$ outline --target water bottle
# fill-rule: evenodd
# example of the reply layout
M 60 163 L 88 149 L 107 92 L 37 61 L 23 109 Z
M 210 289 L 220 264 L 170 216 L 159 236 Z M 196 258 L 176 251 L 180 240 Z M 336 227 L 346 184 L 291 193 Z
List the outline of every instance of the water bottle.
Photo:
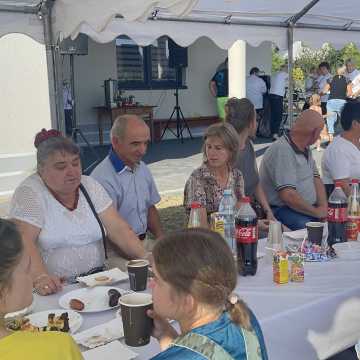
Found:
M 229 246 L 233 254 L 235 261 L 237 260 L 237 251 L 235 239 L 235 223 L 234 216 L 236 201 L 234 197 L 231 189 L 224 189 L 223 196 L 219 205 L 219 209 L 218 210 L 219 214 L 223 217 L 224 221 L 224 238 Z
M 249 275 L 255 275 L 257 270 L 257 252 L 258 230 L 258 225 L 257 216 L 250 204 L 250 197 L 243 197 L 241 201 L 240 207 L 235 216 L 235 228 L 238 257 L 238 269 L 240 274 L 244 276 Z
M 358 237 L 360 222 L 360 214 L 359 191 L 359 182 L 357 179 L 353 179 L 351 183 L 351 191 L 350 195 L 348 199 L 347 218 L 347 222 L 345 228 L 346 235 L 347 241 L 357 241 Z
M 328 244 L 330 247 L 336 243 L 343 242 L 347 241 L 346 240 L 345 225 L 347 221 L 347 198 L 343 191 L 341 187 L 341 182 L 335 180 L 335 188 L 331 194 L 328 200 L 328 218 L 327 216 L 328 224 L 328 233 L 329 231 L 328 240 Z
M 200 211 L 201 205 L 199 202 L 195 202 L 195 201 L 191 203 L 191 208 L 188 225 L 188 228 L 196 228 L 201 226 L 200 217 Z

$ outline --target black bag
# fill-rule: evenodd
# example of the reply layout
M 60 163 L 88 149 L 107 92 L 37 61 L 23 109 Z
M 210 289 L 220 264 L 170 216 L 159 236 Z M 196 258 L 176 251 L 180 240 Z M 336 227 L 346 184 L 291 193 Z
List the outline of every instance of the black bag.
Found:
M 268 96 L 264 96 L 263 103 L 263 110 L 258 119 L 258 125 L 257 134 L 258 136 L 267 138 L 271 137 L 271 127 L 270 129 L 271 113 L 270 102 Z

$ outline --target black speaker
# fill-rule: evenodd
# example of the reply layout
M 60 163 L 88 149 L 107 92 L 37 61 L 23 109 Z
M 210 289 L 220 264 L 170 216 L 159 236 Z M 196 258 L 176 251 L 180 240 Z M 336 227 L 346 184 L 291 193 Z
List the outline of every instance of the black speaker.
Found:
M 187 67 L 188 65 L 188 51 L 187 47 L 182 47 L 178 45 L 171 39 L 170 38 L 168 43 L 169 49 L 169 66 L 172 67 Z
M 88 55 L 88 39 L 87 35 L 83 34 L 79 34 L 75 40 L 71 40 L 71 38 L 70 37 L 63 40 L 60 44 L 60 54 L 67 55 L 73 54 L 74 55 Z

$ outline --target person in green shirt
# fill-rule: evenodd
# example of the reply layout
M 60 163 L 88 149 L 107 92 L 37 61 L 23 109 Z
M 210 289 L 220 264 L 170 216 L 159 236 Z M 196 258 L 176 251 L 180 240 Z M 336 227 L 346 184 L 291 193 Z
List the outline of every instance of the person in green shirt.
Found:
M 34 360 L 79 360 L 83 359 L 80 351 L 70 335 L 60 332 L 40 332 L 19 331 L 11 332 L 5 325 L 4 318 L 6 314 L 18 311 L 30 305 L 32 301 L 32 281 L 30 272 L 31 261 L 30 257 L 24 250 L 21 236 L 15 225 L 8 220 L 0 219 L 0 360 L 15 360 L 19 359 Z

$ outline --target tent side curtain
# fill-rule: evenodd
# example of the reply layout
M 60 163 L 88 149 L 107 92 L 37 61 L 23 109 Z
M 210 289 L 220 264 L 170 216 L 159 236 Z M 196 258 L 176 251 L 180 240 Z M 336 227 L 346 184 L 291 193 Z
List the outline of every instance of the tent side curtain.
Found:
M 36 14 L 20 13 L 0 11 L 0 38 L 8 34 L 15 33 L 19 33 L 24 34 L 30 37 L 40 43 L 44 43 L 44 35 L 43 24 Z

